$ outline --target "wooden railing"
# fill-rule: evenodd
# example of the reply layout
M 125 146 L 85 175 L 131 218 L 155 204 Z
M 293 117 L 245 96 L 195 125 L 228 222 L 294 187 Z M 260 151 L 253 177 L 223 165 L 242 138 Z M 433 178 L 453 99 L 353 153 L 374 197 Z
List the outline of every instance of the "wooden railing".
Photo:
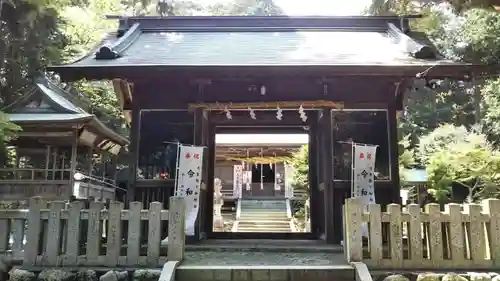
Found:
M 185 204 L 183 198 L 177 197 L 170 197 L 169 210 L 164 210 L 161 202 L 152 202 L 148 210 L 142 210 L 142 202 L 130 202 L 130 209 L 123 209 L 123 204 L 119 202 L 111 202 L 108 209 L 102 202 L 91 202 L 87 210 L 82 202 L 73 202 L 68 204 L 58 201 L 48 203 L 40 197 L 31 198 L 29 209 L 21 210 L 0 210 L 0 259 L 14 263 L 22 263 L 23 267 L 86 266 L 116 267 L 121 266 L 146 266 L 155 267 L 160 266 L 167 261 L 182 260 L 184 254 L 185 238 L 184 232 L 185 216 Z M 165 252 L 161 245 L 162 240 L 161 233 L 162 223 L 168 221 L 168 248 Z M 141 237 L 141 224 L 146 224 L 148 228 L 147 237 Z
M 365 262 L 370 268 L 401 269 L 491 269 L 500 267 L 500 199 L 488 199 L 479 204 L 447 204 L 442 211 L 439 204 L 428 204 L 423 211 L 418 204 L 411 204 L 402 210 L 401 205 L 393 204 L 387 205 L 387 211 L 382 212 L 380 205 L 374 204 L 368 205 L 368 212 L 363 212 L 363 203 L 358 199 L 354 198 L 346 200 L 344 207 L 344 242 L 345 252 L 350 262 Z

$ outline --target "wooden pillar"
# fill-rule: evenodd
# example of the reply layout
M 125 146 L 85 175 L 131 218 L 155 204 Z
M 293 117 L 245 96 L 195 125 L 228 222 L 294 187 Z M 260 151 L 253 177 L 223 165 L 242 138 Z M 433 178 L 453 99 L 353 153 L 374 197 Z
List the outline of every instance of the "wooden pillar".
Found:
M 206 198 L 206 189 L 201 183 L 201 188 L 199 196 L 199 204 L 198 215 L 195 224 L 195 234 L 194 240 L 201 240 L 201 237 L 205 236 L 204 230 L 205 232 L 204 226 L 206 222 L 204 220 L 204 213 L 207 213 L 206 206 L 207 202 L 202 198 Z M 203 108 L 196 108 L 194 111 L 194 133 L 193 144 L 197 146 L 201 146 L 205 144 L 203 144 Z M 203 183 L 203 168 L 202 166 L 202 183 Z M 208 155 L 203 155 L 205 159 Z M 206 152 L 206 150 L 203 151 Z
M 137 102 L 134 102 L 132 110 L 132 117 L 130 133 L 130 144 L 129 149 L 130 157 L 128 157 L 129 172 L 127 182 L 127 201 L 130 202 L 135 201 L 135 188 L 137 173 L 137 168 L 139 153 L 140 131 L 140 108 Z
M 93 147 L 91 146 L 89 147 L 88 148 L 88 154 L 89 156 L 87 164 L 88 165 L 87 170 L 88 168 L 88 175 L 91 176 L 92 176 L 92 166 L 93 162 L 92 164 L 93 152 Z
M 331 109 L 323 109 L 323 115 L 321 129 L 323 132 L 323 137 L 322 152 L 325 156 L 323 159 L 323 166 L 324 198 L 324 205 L 325 213 L 324 211 L 325 227 L 325 239 L 327 244 L 335 244 L 335 237 L 334 218 L 335 220 L 334 206 L 333 163 L 333 148 L 332 123 L 333 121 Z
M 70 176 L 70 185 L 67 191 L 67 198 L 70 199 L 73 194 L 74 176 L 74 175 L 76 171 L 77 163 L 78 143 L 79 139 L 79 135 L 78 130 L 74 130 L 73 134 L 73 138 L 71 150 L 71 158 L 70 163 L 71 167 Z
M 317 207 L 321 204 L 317 204 L 318 200 L 323 200 L 319 196 L 319 188 L 318 173 L 316 172 L 318 169 L 318 162 L 317 160 L 319 153 L 317 142 L 318 133 L 318 127 L 317 118 L 314 119 L 315 122 L 311 122 L 309 129 L 308 157 L 309 169 L 308 177 L 309 181 L 310 201 L 310 206 L 312 206 L 309 213 L 311 224 L 311 232 L 319 234 L 320 224 L 321 223 L 319 220 L 321 217 L 319 213 L 323 211 Z
M 392 181 L 391 191 L 392 203 L 401 203 L 400 187 L 399 170 L 399 142 L 398 138 L 397 117 L 396 105 L 393 103 L 391 103 L 388 108 L 388 113 L 387 111 L 388 119 L 388 137 L 390 156 L 390 161 L 391 183 Z

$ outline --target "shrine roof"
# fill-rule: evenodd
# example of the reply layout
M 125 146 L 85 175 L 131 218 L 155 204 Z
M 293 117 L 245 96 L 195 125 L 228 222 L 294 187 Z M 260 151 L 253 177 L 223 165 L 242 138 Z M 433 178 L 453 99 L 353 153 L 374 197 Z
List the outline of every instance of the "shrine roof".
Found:
M 126 71 L 152 68 L 157 70 L 186 71 L 196 70 L 212 73 L 214 69 L 231 72 L 236 68 L 261 70 L 265 68 L 279 70 L 301 67 L 299 71 L 304 71 L 306 67 L 317 67 L 329 71 L 335 66 L 341 74 L 349 71 L 370 74 L 388 74 L 381 68 L 390 69 L 390 73 L 413 76 L 417 73 L 427 70 L 426 74 L 438 73 L 468 75 L 474 65 L 454 62 L 442 59 L 438 52 L 424 34 L 409 30 L 409 20 L 415 17 L 164 17 L 134 17 L 122 18 L 118 17 L 120 24 L 118 31 L 109 34 L 94 51 L 70 64 L 50 67 L 67 79 L 91 78 L 96 79 L 123 77 Z
M 42 126 L 45 125 L 50 126 L 54 124 L 68 124 L 70 127 L 75 124 L 93 129 L 91 130 L 99 136 L 95 140 L 100 140 L 107 148 L 102 150 L 107 150 L 113 148 L 107 143 L 111 142 L 116 144 L 116 149 L 121 148 L 129 143 L 127 139 L 115 132 L 100 121 L 94 114 L 88 113 L 80 102 L 69 93 L 52 82 L 46 77 L 42 76 L 37 78 L 33 87 L 26 92 L 23 97 L 16 101 L 5 109 L 8 120 L 20 125 Z M 97 147 L 101 148 L 97 143 Z

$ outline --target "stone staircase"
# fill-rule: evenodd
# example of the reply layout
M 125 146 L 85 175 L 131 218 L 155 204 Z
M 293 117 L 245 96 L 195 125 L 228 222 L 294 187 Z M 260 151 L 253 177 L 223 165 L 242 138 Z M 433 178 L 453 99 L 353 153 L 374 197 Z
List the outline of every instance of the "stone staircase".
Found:
M 290 218 L 288 218 L 287 211 L 286 200 L 241 200 L 240 205 L 240 215 L 234 230 L 234 232 L 268 232 L 272 233 L 283 232 L 291 232 L 292 230 L 290 226 Z

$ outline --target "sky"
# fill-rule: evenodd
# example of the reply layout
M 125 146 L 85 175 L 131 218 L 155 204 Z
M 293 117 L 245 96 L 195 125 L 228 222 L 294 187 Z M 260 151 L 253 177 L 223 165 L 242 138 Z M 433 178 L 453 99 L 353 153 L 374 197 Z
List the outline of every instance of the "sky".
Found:
M 370 0 L 306 0 L 308 1 L 300 0 L 274 0 L 274 2 L 284 10 L 286 14 L 290 16 L 313 15 L 336 16 L 347 16 L 360 15 L 361 13 L 371 2 Z M 205 5 L 207 5 L 230 0 L 196 0 Z

